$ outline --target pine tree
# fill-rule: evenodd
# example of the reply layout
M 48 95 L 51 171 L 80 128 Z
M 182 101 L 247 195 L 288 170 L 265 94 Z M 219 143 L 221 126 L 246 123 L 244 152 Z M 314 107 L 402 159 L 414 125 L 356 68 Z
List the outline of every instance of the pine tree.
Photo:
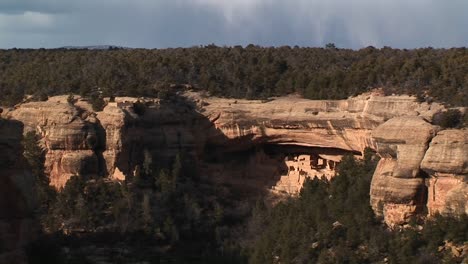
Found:
M 150 195 L 146 192 L 143 196 L 142 204 L 141 205 L 142 209 L 142 213 L 143 231 L 149 235 L 152 231 L 154 224 L 154 220 L 153 218 L 151 204 L 150 199 Z

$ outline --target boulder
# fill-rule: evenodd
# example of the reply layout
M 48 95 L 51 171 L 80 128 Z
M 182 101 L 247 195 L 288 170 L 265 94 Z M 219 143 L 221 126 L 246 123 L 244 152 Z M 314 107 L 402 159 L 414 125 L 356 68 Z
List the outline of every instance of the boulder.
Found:
M 421 168 L 427 173 L 429 177 L 426 181 L 428 189 L 428 198 L 427 205 L 429 214 L 441 213 L 447 215 L 458 215 L 463 213 L 468 214 L 468 130 L 459 130 L 451 129 L 440 131 L 433 139 L 427 151 L 421 164 Z

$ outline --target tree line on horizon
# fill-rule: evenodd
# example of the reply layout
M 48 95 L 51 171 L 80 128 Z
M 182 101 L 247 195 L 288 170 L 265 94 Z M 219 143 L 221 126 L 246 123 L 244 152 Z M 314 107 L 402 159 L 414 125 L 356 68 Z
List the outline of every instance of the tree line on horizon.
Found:
M 422 99 L 439 101 L 454 106 L 468 106 L 468 52 L 466 48 L 437 49 L 432 48 L 406 49 L 380 48 L 369 47 L 358 50 L 340 49 L 328 44 L 325 48 L 277 47 L 260 47 L 256 45 L 227 47 L 210 45 L 201 47 L 161 49 L 117 49 L 103 50 L 35 49 L 24 50 L 20 49 L 0 50 L 0 105 L 13 105 L 21 101 L 26 94 L 31 95 L 40 100 L 52 95 L 73 93 L 87 96 L 98 88 L 106 96 L 156 96 L 162 91 L 175 84 L 187 84 L 216 96 L 253 99 L 261 99 L 295 93 L 310 99 L 342 99 L 378 88 L 382 88 L 386 94 L 412 94 Z

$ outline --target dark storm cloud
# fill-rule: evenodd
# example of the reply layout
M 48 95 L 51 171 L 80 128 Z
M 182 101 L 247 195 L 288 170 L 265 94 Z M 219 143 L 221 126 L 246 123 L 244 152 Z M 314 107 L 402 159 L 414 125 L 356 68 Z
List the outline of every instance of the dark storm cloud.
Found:
M 283 0 L 152 0 L 0 0 L 0 48 L 21 47 L 56 47 L 70 45 L 88 45 L 109 44 L 125 46 L 150 48 L 188 46 L 214 43 L 218 45 L 245 45 L 252 43 L 267 46 L 293 45 L 308 46 L 321 46 L 332 41 L 340 47 L 358 48 L 370 45 L 379 47 L 384 45 L 407 48 L 431 46 L 436 47 L 467 46 L 468 40 L 468 18 L 465 14 L 468 9 L 468 1 L 460 0 L 441 1 L 435 0 L 415 0 L 411 1 L 395 0 Z

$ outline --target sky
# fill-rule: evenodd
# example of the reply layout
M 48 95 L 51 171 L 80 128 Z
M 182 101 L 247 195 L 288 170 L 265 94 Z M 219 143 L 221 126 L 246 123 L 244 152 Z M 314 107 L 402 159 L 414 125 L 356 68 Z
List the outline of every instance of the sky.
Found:
M 0 0 L 0 48 L 53 48 L 65 46 L 112 45 L 136 48 L 152 48 L 185 47 L 213 44 L 220 46 L 229 46 L 254 44 L 264 46 L 323 46 L 327 43 L 335 43 L 336 47 L 357 49 L 369 46 L 379 47 L 388 46 L 399 48 L 436 47 L 460 47 L 468 45 L 468 0 L 209 0 Z

